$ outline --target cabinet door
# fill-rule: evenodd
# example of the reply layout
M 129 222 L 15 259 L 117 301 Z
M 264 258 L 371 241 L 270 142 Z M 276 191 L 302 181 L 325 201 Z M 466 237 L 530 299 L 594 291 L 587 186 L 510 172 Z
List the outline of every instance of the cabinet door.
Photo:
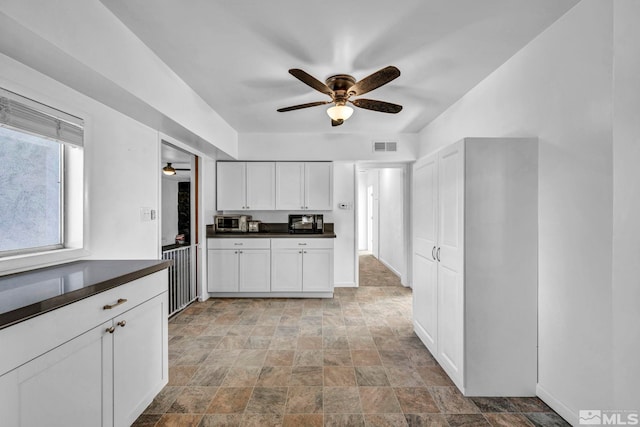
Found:
M 310 249 L 303 251 L 303 292 L 329 292 L 333 291 L 334 282 L 333 273 L 333 249 Z
M 303 210 L 305 205 L 304 190 L 305 163 L 301 162 L 276 162 L 276 210 Z
M 305 164 L 305 209 L 312 210 L 332 210 L 333 178 L 333 164 L 329 162 L 310 162 Z
M 275 162 L 246 162 L 246 209 L 257 210 L 275 210 Z
M 433 354 L 437 354 L 437 261 L 436 257 L 437 243 L 437 219 L 438 193 L 437 189 L 438 179 L 437 156 L 432 156 L 416 164 L 414 168 L 414 203 L 413 226 L 414 233 L 413 280 L 413 305 L 414 325 L 419 336 Z
M 303 270 L 302 255 L 302 249 L 271 249 L 271 291 L 288 292 L 298 292 L 302 291 Z
M 112 425 L 111 400 L 112 396 L 112 369 L 111 365 L 112 337 L 105 329 L 113 324 L 109 321 L 40 356 L 0 377 L 0 413 L 2 417 L 0 424 L 9 426 L 28 427 L 108 426 Z
M 271 251 L 268 249 L 258 249 L 256 250 L 243 250 L 239 251 L 239 292 L 270 292 Z
M 207 262 L 208 292 L 236 292 L 240 289 L 238 287 L 239 279 L 239 255 L 237 250 L 227 250 L 209 249 L 208 252 Z
M 114 323 L 115 330 L 113 334 L 113 373 L 114 425 L 123 427 L 131 425 L 168 381 L 167 316 L 168 318 L 167 293 L 163 293 L 115 318 Z
M 242 162 L 217 162 L 217 181 L 216 185 L 217 205 L 217 210 L 243 210 L 246 206 L 246 163 Z
M 439 246 L 438 285 L 438 359 L 445 370 L 458 386 L 462 386 L 463 372 L 463 340 L 464 334 L 463 325 L 464 304 L 463 251 L 464 155 L 462 143 L 457 143 L 439 152 L 438 176 L 439 211 L 438 215 L 439 225 L 438 242 Z

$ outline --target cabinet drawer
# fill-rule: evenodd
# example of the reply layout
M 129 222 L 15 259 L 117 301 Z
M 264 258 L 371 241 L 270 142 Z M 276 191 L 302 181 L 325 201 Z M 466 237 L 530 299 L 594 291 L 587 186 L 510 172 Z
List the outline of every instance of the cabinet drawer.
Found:
M 333 249 L 334 245 L 333 239 L 329 238 L 280 238 L 271 240 L 271 247 L 275 249 L 297 249 L 301 248 L 316 249 Z
M 208 249 L 270 249 L 271 245 L 270 242 L 271 239 L 265 238 L 209 238 L 207 244 Z
M 163 292 L 167 292 L 168 280 L 167 269 L 152 274 L 41 315 L 1 330 L 0 335 L 3 351 L 0 361 L 0 375 L 46 352 L 112 318 L 117 316 Z M 104 306 L 117 304 L 119 299 L 127 300 L 109 309 L 104 309 Z

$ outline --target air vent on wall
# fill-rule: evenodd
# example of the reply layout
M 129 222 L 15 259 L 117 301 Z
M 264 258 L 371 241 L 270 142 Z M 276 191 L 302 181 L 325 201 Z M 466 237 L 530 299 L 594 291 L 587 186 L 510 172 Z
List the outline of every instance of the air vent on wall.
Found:
M 397 151 L 397 143 L 395 142 L 373 142 L 373 152 L 393 152 Z

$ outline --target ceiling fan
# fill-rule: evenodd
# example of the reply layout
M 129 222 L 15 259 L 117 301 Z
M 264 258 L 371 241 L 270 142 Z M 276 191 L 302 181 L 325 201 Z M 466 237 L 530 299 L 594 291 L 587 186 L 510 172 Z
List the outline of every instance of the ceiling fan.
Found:
M 166 166 L 162 168 L 163 173 L 170 176 L 172 175 L 176 175 L 176 171 L 190 171 L 191 169 L 180 168 L 176 168 L 172 167 L 172 163 L 168 161 Z
M 353 109 L 345 104 L 350 103 L 357 107 L 380 112 L 396 114 L 402 110 L 402 106 L 387 102 L 369 99 L 348 99 L 352 96 L 360 96 L 388 83 L 401 75 L 399 69 L 393 66 L 388 66 L 358 81 L 352 76 L 344 74 L 335 75 L 326 79 L 326 83 L 323 83 L 301 69 L 290 69 L 289 73 L 304 83 L 316 90 L 331 97 L 330 101 L 321 101 L 297 105 L 278 109 L 278 113 L 333 103 L 334 105 L 327 110 L 332 126 L 339 126 L 352 115 Z

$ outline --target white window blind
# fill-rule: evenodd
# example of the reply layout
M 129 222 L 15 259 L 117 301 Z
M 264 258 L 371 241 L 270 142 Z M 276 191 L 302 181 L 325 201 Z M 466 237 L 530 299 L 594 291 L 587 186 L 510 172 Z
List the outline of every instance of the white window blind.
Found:
M 83 146 L 83 121 L 76 117 L 21 96 L 7 90 L 0 88 L 0 125 L 52 139 L 67 144 L 78 146 Z

